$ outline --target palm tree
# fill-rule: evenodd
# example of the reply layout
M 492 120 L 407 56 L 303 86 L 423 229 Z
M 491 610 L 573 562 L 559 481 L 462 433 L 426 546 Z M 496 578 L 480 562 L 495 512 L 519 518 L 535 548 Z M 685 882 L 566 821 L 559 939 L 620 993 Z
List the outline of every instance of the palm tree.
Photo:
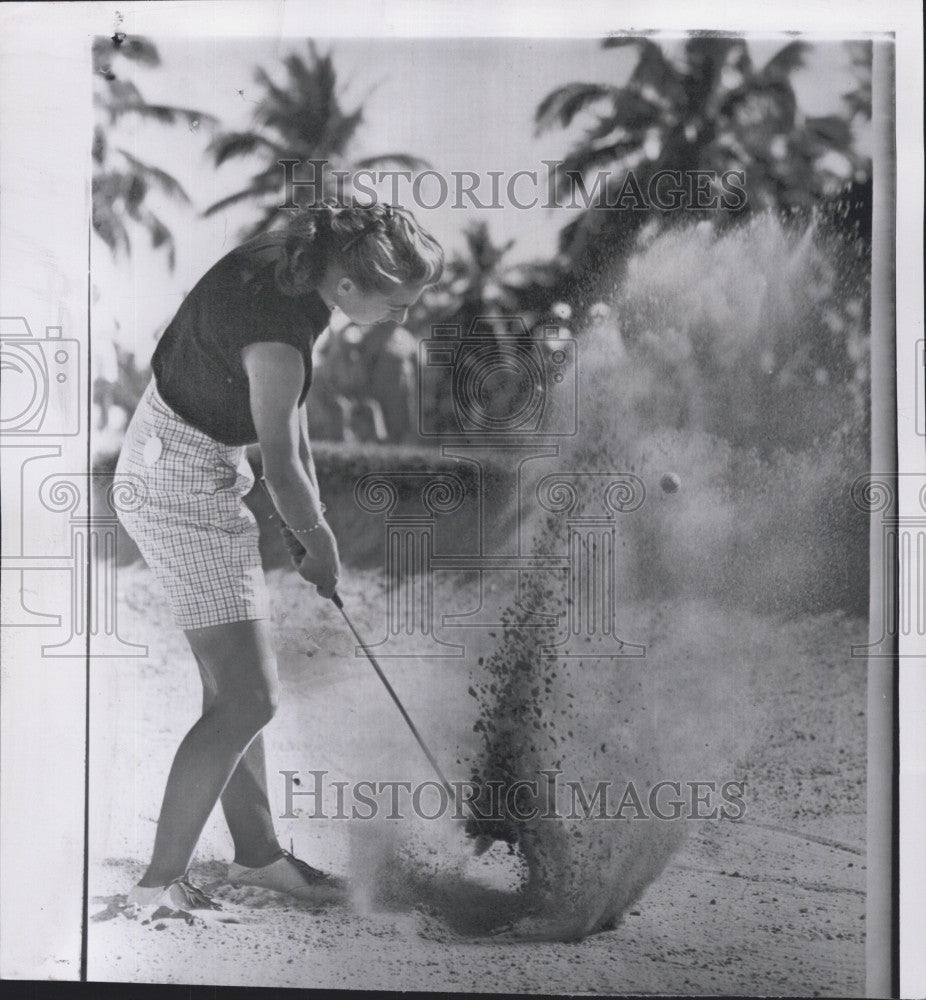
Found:
M 873 192 L 872 167 L 870 159 L 854 153 L 851 157 L 853 176 L 851 183 L 834 198 L 829 199 L 828 209 L 838 221 L 845 232 L 858 235 L 863 242 L 870 243 L 871 235 Z M 851 71 L 856 81 L 852 90 L 841 96 L 849 121 L 870 122 L 872 117 L 872 42 L 863 40 L 845 42 Z
M 592 118 L 584 136 L 557 170 L 557 192 L 569 204 L 579 179 L 594 192 L 590 207 L 561 233 L 561 249 L 578 269 L 595 271 L 626 248 L 643 223 L 655 219 L 658 225 L 679 213 L 661 212 L 648 201 L 646 211 L 610 211 L 622 192 L 635 195 L 627 180 L 635 180 L 637 190 L 647 194 L 651 180 L 661 171 L 681 171 L 684 178 L 696 171 L 712 171 L 718 176 L 732 170 L 745 172 L 745 201 L 736 212 L 711 212 L 717 222 L 761 207 L 783 210 L 809 209 L 822 196 L 835 192 L 845 181 L 837 168 L 853 161 L 850 121 L 837 115 L 810 117 L 800 113 L 791 76 L 802 65 L 809 46 L 800 40 L 786 44 L 763 65 L 757 67 L 743 38 L 692 36 L 685 42 L 679 60 L 672 59 L 658 42 L 642 37 L 612 37 L 602 42 L 605 48 L 634 47 L 638 60 L 625 86 L 573 83 L 554 90 L 540 103 L 535 116 L 537 131 L 569 126 L 582 115 Z M 601 176 L 600 188 L 587 182 L 592 174 Z
M 262 67 L 255 69 L 255 80 L 265 91 L 255 111 L 251 129 L 244 131 L 228 131 L 218 134 L 209 147 L 217 167 L 237 157 L 256 156 L 261 164 L 246 187 L 210 205 L 204 213 L 207 217 L 242 201 L 256 201 L 261 210 L 260 219 L 241 234 L 246 239 L 270 229 L 286 215 L 281 206 L 284 176 L 280 160 L 325 162 L 328 168 L 320 180 L 321 191 L 312 192 L 325 198 L 333 193 L 332 171 L 371 168 L 388 164 L 410 170 L 419 170 L 428 164 L 423 160 L 406 154 L 396 153 L 356 160 L 349 159 L 349 151 L 363 118 L 362 106 L 346 111 L 341 101 L 336 70 L 330 54 L 320 55 L 313 42 L 308 42 L 308 59 L 294 51 L 283 60 L 287 76 L 282 86 L 277 85 Z M 309 197 L 303 188 L 296 188 L 293 193 L 295 204 L 304 204 Z
M 449 258 L 441 284 L 423 295 L 419 311 L 410 318 L 410 327 L 418 329 L 436 325 L 457 327 L 461 344 L 473 333 L 476 339 L 459 351 L 453 364 L 434 371 L 419 384 L 430 391 L 420 404 L 428 411 L 428 425 L 448 433 L 459 433 L 455 379 L 460 371 L 493 371 L 493 377 L 482 384 L 477 412 L 490 411 L 497 416 L 508 412 L 507 407 L 528 390 L 523 367 L 511 365 L 512 352 L 532 352 L 532 342 L 528 335 L 544 319 L 554 320 L 551 308 L 560 274 L 557 262 L 537 261 L 509 264 L 506 258 L 516 241 L 495 242 L 484 220 L 472 221 L 463 231 L 464 247 Z
M 113 68 L 115 61 L 122 60 L 151 67 L 160 65 L 160 56 L 154 44 L 143 37 L 128 37 L 120 31 L 110 38 L 96 37 L 92 47 L 95 84 L 94 103 L 105 123 L 96 124 L 93 141 L 92 218 L 94 230 L 116 256 L 121 251 L 132 252 L 127 218 L 147 231 L 155 248 L 165 248 L 171 270 L 175 262 L 175 244 L 170 230 L 146 203 L 149 192 L 155 188 L 178 202 L 189 204 L 189 199 L 181 184 L 168 172 L 140 160 L 123 148 L 111 148 L 107 131 L 127 116 L 173 125 L 182 120 L 192 129 L 216 121 L 213 117 L 200 111 L 160 104 L 149 104 L 132 81 L 119 77 Z
M 505 257 L 514 245 L 514 239 L 497 245 L 490 236 L 488 224 L 483 220 L 470 223 L 464 231 L 465 251 L 454 255 L 448 263 L 448 290 L 458 304 L 457 308 L 462 313 L 476 315 L 511 311 L 517 308 L 517 295 L 515 290 L 506 280 Z
M 872 42 L 864 40 L 855 40 L 844 43 L 849 56 L 851 70 L 855 79 L 855 88 L 841 96 L 851 117 L 858 115 L 870 122 L 872 115 Z
M 561 270 L 557 261 L 529 261 L 509 265 L 505 259 L 515 243 L 513 239 L 503 243 L 494 242 L 486 222 L 477 219 L 464 228 L 464 249 L 450 257 L 438 294 L 444 299 L 441 321 L 449 314 L 466 329 L 473 318 L 480 316 L 542 313 L 548 309 L 554 297 Z

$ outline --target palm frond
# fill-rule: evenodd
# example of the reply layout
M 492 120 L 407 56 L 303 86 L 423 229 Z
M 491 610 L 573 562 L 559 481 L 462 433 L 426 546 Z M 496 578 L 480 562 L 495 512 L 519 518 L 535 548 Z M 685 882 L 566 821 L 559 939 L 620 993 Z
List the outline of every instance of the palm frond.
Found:
M 594 145 L 609 137 L 613 137 L 615 141 L 627 137 L 627 131 L 622 124 L 614 120 L 613 115 L 601 114 L 596 124 L 589 126 L 583 135 L 584 145 Z
M 217 123 L 218 119 L 213 115 L 197 110 L 165 105 L 155 105 L 142 101 L 139 103 L 128 106 L 123 109 L 123 113 L 130 111 L 144 118 L 150 118 L 169 125 L 175 124 L 178 119 L 195 126 L 203 124 L 212 125 Z
M 792 86 L 785 78 L 778 78 L 766 83 L 754 80 L 749 81 L 729 92 L 717 110 L 718 117 L 735 119 L 740 116 L 752 117 L 778 132 L 789 130 L 794 126 L 797 110 L 797 98 Z
M 430 169 L 432 164 L 428 160 L 408 154 L 396 153 L 388 153 L 359 159 L 354 161 L 357 168 L 364 169 L 370 169 L 382 167 L 395 167 L 413 172 Z
M 745 78 L 752 77 L 755 72 L 752 57 L 748 45 L 745 40 L 741 40 L 741 44 L 734 50 L 734 54 L 732 59 L 728 56 L 728 64 L 737 71 Z
M 618 91 L 615 87 L 601 84 L 571 83 L 552 91 L 539 105 L 535 113 L 535 125 L 538 132 L 546 130 L 558 124 L 563 127 L 568 127 L 579 112 L 593 105 L 598 101 L 607 98 L 614 98 Z
M 841 95 L 850 116 L 860 115 L 870 121 L 872 114 L 872 42 L 867 41 L 853 41 L 844 43 L 849 55 L 851 68 L 856 80 L 856 86 L 850 91 Z
M 136 173 L 121 175 L 123 181 L 122 194 L 126 212 L 136 221 L 141 221 L 142 206 L 149 189 L 147 182 L 144 177 Z
M 846 93 L 842 95 L 842 99 L 846 107 L 850 118 L 859 115 L 870 121 L 872 114 L 872 96 L 870 87 L 866 89 L 861 86 L 855 90 Z
M 109 40 L 114 51 L 128 60 L 152 67 L 159 66 L 161 61 L 156 45 L 147 38 L 142 36 L 129 36 L 117 31 Z
M 635 90 L 628 88 L 624 88 L 615 93 L 612 117 L 618 126 L 629 131 L 633 131 L 648 128 L 659 123 L 664 116 L 662 108 L 656 103 Z
M 793 41 L 786 45 L 770 58 L 761 70 L 761 75 L 767 79 L 786 79 L 796 70 L 803 66 L 805 57 L 810 50 L 810 44 L 802 41 Z
M 134 83 L 129 80 L 115 79 L 108 83 L 105 94 L 99 96 L 98 105 L 108 112 L 111 124 L 126 114 L 135 114 L 142 118 L 153 119 L 165 124 L 172 125 L 179 119 L 194 125 L 204 124 L 213 125 L 217 123 L 217 118 L 211 114 L 195 109 L 148 103 Z
M 223 198 L 209 206 L 202 213 L 203 217 L 208 217 L 231 206 L 247 199 L 254 199 L 273 190 L 277 187 L 253 181 L 248 187 Z
M 319 131 L 319 139 L 330 149 L 343 152 L 350 144 L 363 120 L 363 113 L 361 108 L 352 113 L 345 115 L 335 109 L 322 124 Z
M 753 76 L 747 44 L 743 38 L 732 34 L 721 36 L 704 32 L 694 32 L 685 44 L 684 53 L 687 65 L 686 82 L 687 99 L 685 104 L 690 113 L 698 115 L 710 112 L 710 108 L 717 95 L 723 88 L 724 69 L 736 67 L 748 78 Z
M 639 57 L 628 84 L 634 87 L 651 87 L 667 101 L 676 102 L 684 97 L 685 90 L 683 78 L 667 58 L 661 46 L 646 39 L 639 39 Z
M 189 204 L 190 200 L 182 185 L 170 174 L 158 168 L 139 160 L 123 148 L 118 148 L 117 151 L 122 155 L 133 170 L 143 177 L 147 182 L 152 183 L 170 197 L 182 202 Z
M 139 212 L 138 220 L 150 236 L 151 244 L 154 249 L 166 249 L 168 268 L 173 271 L 176 261 L 176 248 L 174 240 L 170 231 L 160 218 L 148 209 L 143 209 Z
M 139 36 L 129 36 L 117 31 L 113 36 L 96 36 L 91 45 L 93 72 L 99 73 L 112 70 L 113 60 L 121 58 L 152 67 L 160 66 L 160 57 L 156 46 L 149 39 Z
M 575 150 L 562 161 L 560 171 L 584 174 L 590 170 L 605 167 L 619 168 L 625 158 L 641 152 L 641 143 L 635 138 L 630 139 L 596 146 L 584 146 Z
M 804 126 L 812 141 L 826 149 L 841 152 L 848 152 L 852 144 L 852 132 L 849 123 L 843 118 L 833 115 L 818 117 L 807 117 L 804 122 Z
M 289 151 L 283 146 L 262 135 L 255 132 L 225 132 L 217 135 L 208 145 L 207 151 L 213 155 L 214 163 L 218 167 L 228 160 L 253 153 L 259 149 L 265 149 L 280 157 L 286 157 Z
M 103 36 L 96 36 L 93 41 L 91 47 L 92 65 L 94 74 L 105 73 L 111 69 L 112 47 L 111 39 Z
M 105 132 L 101 127 L 97 126 L 94 130 L 94 135 L 92 145 L 92 160 L 97 167 L 100 167 L 105 161 L 107 153 L 107 144 Z
M 320 55 L 311 39 L 309 45 L 309 61 L 304 60 L 298 53 L 291 53 L 283 62 L 296 92 L 309 99 L 309 103 L 320 111 L 330 111 L 336 102 L 336 74 L 330 54 Z
M 606 49 L 633 46 L 641 49 L 647 46 L 652 46 L 656 44 L 644 35 L 634 34 L 616 34 L 605 37 L 602 41 L 602 48 Z
M 119 215 L 114 211 L 112 202 L 103 189 L 94 182 L 94 188 L 91 217 L 93 229 L 109 248 L 115 258 L 121 249 L 128 253 L 130 249 L 130 243 L 127 230 Z
M 292 109 L 292 100 L 288 91 L 277 86 L 267 72 L 261 67 L 256 67 L 254 73 L 255 82 L 267 92 L 266 96 L 262 99 L 259 111 L 264 107 L 276 107 L 282 109 Z
M 578 182 L 577 178 L 585 179 L 591 171 L 607 168 L 609 173 L 614 173 L 626 168 L 626 159 L 641 153 L 640 143 L 633 141 L 625 141 L 606 145 L 595 149 L 583 148 L 566 157 L 556 168 L 554 178 L 557 194 L 571 193 Z
M 113 79 L 105 90 L 109 91 L 101 99 L 102 106 L 107 110 L 111 124 L 124 114 L 134 111 L 137 107 L 145 103 L 141 93 L 132 81 Z

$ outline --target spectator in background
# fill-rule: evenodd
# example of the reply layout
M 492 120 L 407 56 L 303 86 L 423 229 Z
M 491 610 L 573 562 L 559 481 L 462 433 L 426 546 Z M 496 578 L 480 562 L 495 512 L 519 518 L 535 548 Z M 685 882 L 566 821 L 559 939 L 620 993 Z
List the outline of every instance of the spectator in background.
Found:
M 415 439 L 417 426 L 417 341 L 409 331 L 400 325 L 388 322 L 367 327 L 358 326 L 341 314 L 334 316 L 326 334 L 318 340 L 313 391 L 309 398 L 309 421 L 314 436 L 336 440 L 391 442 L 405 443 Z
M 407 443 L 416 439 L 418 418 L 417 397 L 418 341 L 406 328 L 394 323 L 383 323 L 368 328 L 361 342 L 363 364 L 361 369 L 367 373 L 367 397 L 377 403 L 382 415 L 387 439 L 392 442 Z

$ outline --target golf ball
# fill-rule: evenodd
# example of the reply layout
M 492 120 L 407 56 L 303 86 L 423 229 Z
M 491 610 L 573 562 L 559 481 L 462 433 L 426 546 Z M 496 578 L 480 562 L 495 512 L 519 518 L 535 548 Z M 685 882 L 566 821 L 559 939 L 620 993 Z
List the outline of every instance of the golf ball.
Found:
M 660 483 L 662 490 L 666 493 L 673 493 L 677 492 L 680 486 L 680 479 L 678 475 L 674 473 L 666 473 L 661 478 Z

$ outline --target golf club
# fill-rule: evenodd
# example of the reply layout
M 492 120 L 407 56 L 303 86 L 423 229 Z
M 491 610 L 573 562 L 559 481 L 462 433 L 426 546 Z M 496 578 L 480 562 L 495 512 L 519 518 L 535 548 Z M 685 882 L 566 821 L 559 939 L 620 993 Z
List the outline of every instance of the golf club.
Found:
M 426 744 L 398 696 L 372 652 L 363 640 L 344 607 L 343 601 L 335 590 L 331 598 L 333 604 L 337 607 L 357 642 L 363 650 L 374 670 L 398 709 L 415 739 L 422 750 L 445 791 L 456 814 L 459 804 L 453 788 L 445 776 L 436 759 Z M 493 840 L 479 835 L 476 842 L 476 853 L 481 854 Z M 469 807 L 473 819 L 479 822 L 481 818 L 468 799 L 464 799 L 465 804 Z M 272 504 L 273 498 L 265 479 L 261 476 L 260 480 Z M 282 527 L 288 527 L 280 516 Z

